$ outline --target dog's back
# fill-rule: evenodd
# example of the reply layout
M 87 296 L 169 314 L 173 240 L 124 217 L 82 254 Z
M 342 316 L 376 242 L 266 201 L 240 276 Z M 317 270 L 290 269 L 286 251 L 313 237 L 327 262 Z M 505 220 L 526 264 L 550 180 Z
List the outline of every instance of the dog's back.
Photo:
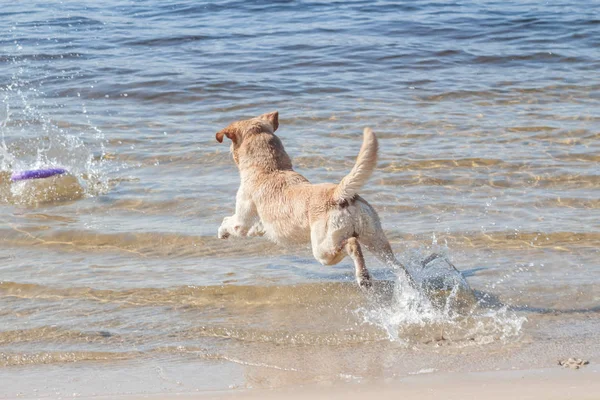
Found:
M 318 220 L 326 218 L 329 213 L 338 211 L 346 207 L 356 196 L 371 175 L 376 165 L 378 145 L 376 137 L 368 127 L 364 132 L 363 142 L 355 165 L 349 174 L 343 178 L 339 184 L 310 184 L 307 179 L 293 170 L 291 164 L 282 164 L 280 160 L 290 160 L 281 142 L 274 134 L 260 135 L 249 138 L 244 153 L 245 158 L 252 155 L 253 161 L 244 162 L 244 172 L 241 163 L 242 179 L 247 182 L 266 234 L 271 240 L 281 243 L 306 243 L 310 241 L 310 226 Z M 284 165 L 284 168 L 273 168 L 274 165 Z

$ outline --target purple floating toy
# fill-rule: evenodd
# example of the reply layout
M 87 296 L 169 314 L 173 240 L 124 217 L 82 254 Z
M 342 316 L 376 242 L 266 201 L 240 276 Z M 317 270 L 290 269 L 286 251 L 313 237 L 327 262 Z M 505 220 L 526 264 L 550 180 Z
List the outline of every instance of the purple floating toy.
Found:
M 23 180 L 36 179 L 47 178 L 53 176 L 62 174 L 67 173 L 67 170 L 60 168 L 50 168 L 46 169 L 40 169 L 24 171 L 16 173 L 13 173 L 11 177 L 11 181 L 19 181 Z

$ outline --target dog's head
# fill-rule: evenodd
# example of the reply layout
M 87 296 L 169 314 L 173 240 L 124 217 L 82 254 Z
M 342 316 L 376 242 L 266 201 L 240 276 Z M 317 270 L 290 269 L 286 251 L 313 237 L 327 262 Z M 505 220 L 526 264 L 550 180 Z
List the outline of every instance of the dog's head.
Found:
M 217 142 L 222 143 L 226 135 L 231 141 L 231 153 L 236 164 L 240 170 L 251 168 L 261 170 L 288 170 L 292 169 L 292 161 L 283 147 L 283 144 L 275 134 L 275 132 L 279 126 L 279 114 L 276 110 L 270 113 L 262 114 L 257 117 L 232 123 L 228 127 L 217 132 Z
M 219 143 L 223 142 L 224 137 L 231 139 L 231 149 L 234 160 L 238 165 L 239 160 L 237 151 L 248 138 L 255 135 L 267 132 L 272 134 L 276 131 L 279 125 L 278 118 L 278 111 L 274 111 L 272 112 L 263 114 L 257 117 L 246 120 L 237 121 L 229 125 L 225 128 L 216 133 L 216 139 Z

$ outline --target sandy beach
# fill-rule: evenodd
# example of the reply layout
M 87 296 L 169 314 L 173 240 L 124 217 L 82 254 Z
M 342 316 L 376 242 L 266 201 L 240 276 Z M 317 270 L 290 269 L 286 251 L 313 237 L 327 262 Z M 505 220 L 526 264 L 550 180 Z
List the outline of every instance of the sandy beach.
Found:
M 378 399 L 383 400 L 403 399 L 412 400 L 456 400 L 477 399 L 500 400 L 512 399 L 527 400 L 560 400 L 569 399 L 592 400 L 600 399 L 600 372 L 597 368 L 591 367 L 583 370 L 567 370 L 554 369 L 514 371 L 499 371 L 472 373 L 420 374 L 393 381 L 313 386 L 270 390 L 256 390 L 216 392 L 198 394 L 190 393 L 180 393 L 165 395 L 102 397 L 88 397 L 99 400 L 114 398 L 124 400 L 174 400 L 178 399 L 195 400 L 215 399 L 230 400 L 286 399 L 297 400 L 343 399 L 354 400 Z
M 240 399 L 325 399 L 342 398 L 350 400 L 377 399 L 383 400 L 402 399 L 437 400 L 441 399 L 452 400 L 478 399 L 499 400 L 513 399 L 528 400 L 559 400 L 570 399 L 593 400 L 600 399 L 600 375 L 597 369 L 586 371 L 570 371 L 540 370 L 460 374 L 420 375 L 403 379 L 398 382 L 389 382 L 377 384 L 338 386 L 327 388 L 309 388 L 294 390 L 228 394 L 208 394 L 197 398 Z M 176 397 L 164 397 L 164 399 L 173 399 Z

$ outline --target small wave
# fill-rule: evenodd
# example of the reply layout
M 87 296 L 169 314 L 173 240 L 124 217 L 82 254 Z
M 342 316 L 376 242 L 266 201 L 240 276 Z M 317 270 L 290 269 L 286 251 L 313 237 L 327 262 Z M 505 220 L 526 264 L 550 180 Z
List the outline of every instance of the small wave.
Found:
M 350 345 L 376 341 L 386 340 L 387 336 L 382 331 L 361 329 L 356 331 L 326 332 L 303 332 L 284 330 L 286 331 L 252 329 L 247 327 L 243 328 L 216 326 L 204 326 L 200 328 L 194 329 L 193 334 L 199 337 L 206 337 L 234 339 L 243 342 L 250 342 L 269 343 L 279 345 L 335 346 L 342 345 Z
M 195 257 L 226 256 L 241 256 L 248 257 L 267 254 L 271 255 L 280 255 L 288 252 L 285 248 L 263 240 L 246 241 L 244 246 L 232 246 L 224 241 L 219 239 L 213 233 L 209 236 L 195 236 L 164 232 L 116 233 L 104 233 L 85 230 L 55 230 L 40 232 L 32 232 L 12 227 L 8 229 L 0 229 L 0 238 L 5 246 L 28 246 L 32 245 L 74 249 L 81 251 L 110 252 L 124 252 L 142 257 Z
M 217 39 L 215 37 L 202 35 L 182 35 L 184 36 L 164 37 L 160 37 L 144 39 L 140 39 L 131 41 L 124 44 L 135 46 L 144 46 L 155 47 L 177 45 L 183 43 L 202 41 L 213 39 Z
M 534 248 L 545 249 L 551 249 L 557 251 L 571 251 L 575 248 L 595 248 L 600 241 L 600 232 L 563 232 L 559 231 L 555 232 L 538 232 L 528 231 L 513 230 L 509 231 L 476 231 L 454 232 L 451 234 L 441 234 L 437 239 L 445 243 L 449 243 L 454 248 L 466 248 L 496 250 L 518 250 Z M 396 233 L 389 234 L 390 240 L 397 241 L 405 241 L 416 240 L 415 235 L 400 235 Z
M 544 62 L 545 64 L 549 64 L 553 62 L 560 63 L 581 63 L 590 61 L 591 60 L 583 57 L 574 57 L 564 56 L 554 52 L 535 52 L 537 53 L 523 54 L 516 54 L 500 56 L 496 55 L 478 56 L 474 58 L 473 62 L 477 64 L 493 64 L 497 66 L 500 66 L 504 64 L 518 64 L 522 62 Z
M 120 290 L 96 289 L 85 287 L 79 287 L 61 288 L 35 284 L 0 281 L 0 292 L 8 297 L 46 299 L 50 300 L 75 299 L 103 302 L 112 302 L 130 306 L 176 305 L 183 306 L 203 307 L 228 305 L 243 308 L 251 308 L 268 305 L 276 305 L 280 307 L 292 304 L 319 305 L 336 303 L 341 304 L 359 304 L 362 300 L 362 295 L 354 283 L 347 283 L 337 282 L 313 284 L 302 284 L 290 286 L 259 286 L 237 285 L 209 286 L 184 286 L 168 288 L 144 288 Z
M 0 63 L 12 63 L 24 61 L 45 61 L 62 60 L 75 59 L 85 57 L 85 55 L 80 53 L 71 52 L 69 53 L 45 54 L 43 53 L 25 54 L 6 56 L 0 56 Z
M 101 361 L 114 361 L 131 359 L 137 356 L 139 353 L 111 352 L 75 351 L 70 352 L 48 352 L 26 353 L 12 353 L 0 352 L 0 366 L 6 367 L 15 366 L 49 364 L 72 363 L 86 361 L 86 362 Z
M 396 172 L 416 170 L 444 169 L 465 167 L 470 168 L 475 168 L 500 167 L 504 169 L 521 169 L 526 164 L 520 163 L 509 163 L 499 159 L 483 158 L 458 158 L 456 159 L 437 159 L 415 160 L 408 160 L 400 164 L 396 162 L 386 163 L 381 163 L 380 168 L 386 172 Z
M 99 20 L 85 17 L 81 16 L 73 16 L 71 17 L 53 18 L 49 19 L 27 22 L 23 23 L 23 26 L 33 26 L 31 27 L 47 26 L 68 27 L 77 26 L 78 28 L 83 27 L 97 27 L 105 24 Z
M 107 331 L 90 331 L 86 332 L 73 330 L 63 329 L 53 326 L 44 326 L 36 328 L 5 331 L 0 332 L 0 345 L 8 345 L 38 341 L 49 341 L 62 343 L 75 341 L 87 343 L 103 343 L 110 339 L 111 341 L 115 338 L 114 334 Z
M 431 174 L 426 174 L 419 171 L 413 174 L 402 177 L 387 177 L 378 182 L 382 185 L 387 186 L 397 186 L 401 187 L 412 186 L 445 186 L 457 188 L 460 187 L 478 187 L 485 186 L 495 188 L 525 188 L 529 189 L 534 188 L 553 188 L 561 190 L 573 189 L 596 188 L 600 187 L 600 175 L 588 174 L 538 174 L 525 170 L 522 171 L 517 168 L 512 167 L 514 171 L 505 171 L 502 175 L 498 171 L 487 178 L 481 178 L 468 173 L 461 176 L 455 173 L 453 177 L 442 177 Z M 434 169 L 435 164 L 431 164 Z

